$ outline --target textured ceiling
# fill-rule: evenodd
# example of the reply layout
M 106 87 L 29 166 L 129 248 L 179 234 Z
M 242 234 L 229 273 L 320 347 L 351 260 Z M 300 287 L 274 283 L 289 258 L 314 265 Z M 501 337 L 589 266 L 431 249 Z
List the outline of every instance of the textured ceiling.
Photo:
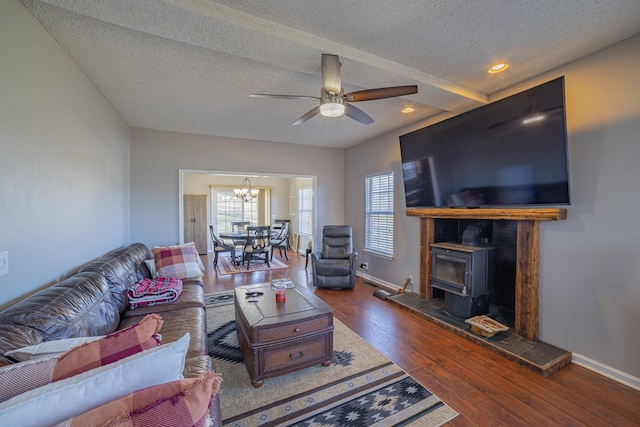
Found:
M 162 130 L 332 147 L 347 147 L 445 111 L 459 112 L 484 104 L 489 95 L 640 33 L 640 0 L 432 0 L 254 0 L 106 0 L 21 0 L 99 89 L 130 126 Z M 348 118 L 326 118 L 319 115 L 296 127 L 290 124 L 317 105 L 317 101 L 250 98 L 249 93 L 267 93 L 319 96 L 321 87 L 320 61 L 322 52 L 340 55 L 344 92 L 381 87 L 418 84 L 418 95 L 355 103 L 376 121 L 368 127 Z M 485 70 L 496 61 L 506 61 L 512 65 L 505 73 L 490 75 Z M 406 104 L 417 109 L 412 115 L 399 113 Z

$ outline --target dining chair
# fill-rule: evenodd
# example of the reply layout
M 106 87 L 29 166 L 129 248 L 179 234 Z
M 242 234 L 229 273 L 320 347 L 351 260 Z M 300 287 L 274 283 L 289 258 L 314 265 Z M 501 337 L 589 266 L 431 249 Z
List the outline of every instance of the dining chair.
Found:
M 284 255 L 286 260 L 288 261 L 287 251 L 288 247 L 289 233 L 289 223 L 287 222 L 282 223 L 282 224 L 278 234 L 271 238 L 271 244 L 272 248 L 271 253 L 271 259 L 273 259 L 273 255 L 275 251 L 275 248 L 278 248 L 280 257 L 282 257 L 284 249 Z
M 293 249 L 291 243 L 291 233 L 290 235 L 291 229 L 291 220 L 289 219 L 277 219 L 276 218 L 275 223 L 280 224 L 288 223 L 287 224 L 289 234 L 288 237 L 288 247 L 289 249 Z
M 245 232 L 247 231 L 247 227 L 251 225 L 252 224 L 248 221 L 232 221 L 231 224 L 233 233 L 234 232 Z M 239 246 L 244 246 L 245 241 L 244 238 L 242 239 L 234 239 L 233 241 L 234 245 Z
M 247 271 L 250 267 L 251 261 L 262 260 L 270 267 L 270 256 L 272 248 L 270 241 L 270 226 L 248 226 L 246 239 L 243 250 L 243 261 L 245 261 L 247 266 Z M 262 256 L 265 258 L 260 258 Z
M 252 224 L 248 221 L 233 221 L 231 222 L 232 230 L 235 232 L 239 232 L 246 231 L 247 227 L 251 225 Z
M 229 244 L 227 243 L 216 235 L 213 225 L 209 226 L 210 233 L 214 247 L 213 246 L 214 252 L 214 260 L 213 264 L 216 268 L 218 261 L 219 253 L 224 252 L 230 252 L 232 260 L 235 260 L 235 252 L 236 248 L 234 244 Z

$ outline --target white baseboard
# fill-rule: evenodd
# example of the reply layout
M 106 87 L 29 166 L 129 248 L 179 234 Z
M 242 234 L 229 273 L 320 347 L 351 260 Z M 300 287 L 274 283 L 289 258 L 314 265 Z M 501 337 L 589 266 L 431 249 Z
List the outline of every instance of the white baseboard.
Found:
M 580 354 L 572 353 L 572 362 L 613 380 L 637 390 L 640 390 L 640 379 L 629 374 L 591 359 Z M 363 271 L 359 271 L 357 275 L 367 282 L 377 285 L 392 291 L 396 291 L 401 288 L 400 286 L 387 282 L 367 274 Z
M 396 291 L 399 287 L 393 284 L 382 280 L 370 275 L 366 274 L 364 270 L 356 271 L 356 275 L 359 276 L 366 282 L 389 289 L 389 290 Z
M 362 278 L 366 282 L 385 288 L 388 290 L 396 292 L 403 287 L 392 283 L 388 282 L 367 274 L 363 271 L 359 271 L 355 274 Z M 415 290 L 409 287 L 407 292 L 414 292 Z
M 621 383 L 639 391 L 640 389 L 640 378 L 636 377 L 612 367 L 606 365 L 582 355 L 576 353 L 572 353 L 572 362 L 595 372 L 613 380 Z

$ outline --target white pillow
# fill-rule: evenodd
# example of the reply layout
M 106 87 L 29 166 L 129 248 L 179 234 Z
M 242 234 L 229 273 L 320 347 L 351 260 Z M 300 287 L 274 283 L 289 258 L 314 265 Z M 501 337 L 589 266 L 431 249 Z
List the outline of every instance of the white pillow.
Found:
M 49 357 L 62 354 L 71 349 L 89 342 L 104 338 L 104 336 L 95 336 L 91 337 L 83 337 L 63 339 L 43 342 L 35 345 L 23 347 L 15 350 L 7 351 L 4 355 L 19 361 L 26 361 L 36 359 Z
M 156 268 L 155 259 L 148 259 L 144 261 L 148 268 L 150 272 L 152 280 L 157 278 L 157 273 Z
M 143 388 L 181 379 L 190 338 L 187 332 L 183 337 L 172 343 L 146 350 L 108 365 L 88 371 L 78 375 L 31 390 L 0 403 L 0 419 L 3 425 L 11 426 L 18 425 L 25 427 L 34 426 L 53 425 L 98 406 Z

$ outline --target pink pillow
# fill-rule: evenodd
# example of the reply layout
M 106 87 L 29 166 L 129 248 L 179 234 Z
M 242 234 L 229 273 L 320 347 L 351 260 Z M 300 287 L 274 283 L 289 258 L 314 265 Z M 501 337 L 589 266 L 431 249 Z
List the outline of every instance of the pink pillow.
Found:
M 139 390 L 100 406 L 67 420 L 63 424 L 69 427 L 79 427 L 101 425 L 135 426 L 140 425 L 159 427 L 168 426 L 206 426 L 209 415 L 211 400 L 218 392 L 222 378 L 214 372 L 207 372 L 203 377 L 178 380 Z
M 195 278 L 201 278 L 203 273 L 197 262 L 198 256 L 194 246 L 187 245 L 187 246 L 154 247 L 152 250 L 156 266 L 156 272 L 159 277 L 170 277 L 182 279 Z
M 138 323 L 108 335 L 103 339 L 88 343 L 71 350 L 60 357 L 54 372 L 54 381 L 60 380 L 97 367 L 103 366 L 142 351 L 162 344 L 158 333 L 164 321 L 158 314 L 149 314 Z
M 195 244 L 194 242 L 189 242 L 179 245 L 173 245 L 165 247 L 167 248 L 191 248 L 196 258 L 196 262 L 197 262 L 199 267 L 203 272 L 205 269 L 205 267 L 201 259 Z M 154 266 L 154 271 L 155 269 L 155 264 Z M 155 247 L 158 248 L 160 247 Z
M 162 325 L 162 318 L 156 314 L 149 314 L 139 323 L 108 335 L 101 339 L 84 344 L 74 348 L 61 355 L 8 365 L 0 368 L 0 402 L 32 389 L 79 374 L 92 369 L 109 364 L 147 349 L 155 347 L 161 344 L 157 333 Z

